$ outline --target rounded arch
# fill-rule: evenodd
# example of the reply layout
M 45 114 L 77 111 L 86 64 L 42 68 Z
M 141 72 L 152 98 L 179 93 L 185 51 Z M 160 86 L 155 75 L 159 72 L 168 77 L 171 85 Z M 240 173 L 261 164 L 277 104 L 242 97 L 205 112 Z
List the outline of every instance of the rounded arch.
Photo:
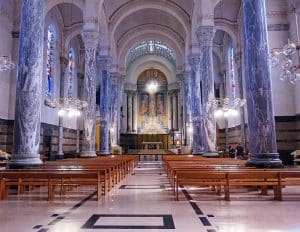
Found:
M 158 69 L 162 71 L 165 75 L 167 79 L 168 83 L 172 83 L 177 82 L 176 76 L 176 72 L 175 68 L 170 62 L 170 61 L 163 57 L 158 58 L 151 54 L 152 55 L 147 55 L 139 58 L 134 62 L 130 65 L 126 71 L 126 83 L 136 84 L 139 76 L 144 70 L 151 69 Z
M 57 5 L 65 3 L 73 4 L 75 5 L 84 13 L 85 8 L 85 4 L 84 0 L 47 0 L 45 6 L 45 15 L 47 15 L 47 14 L 51 9 Z
M 215 22 L 215 26 L 216 30 L 221 30 L 225 32 L 231 37 L 233 44 L 235 51 L 238 45 L 237 33 L 237 27 L 229 24 L 226 21 L 222 20 L 218 20 L 216 21 Z
M 120 45 L 118 50 L 118 54 L 117 61 L 120 67 L 126 67 L 125 61 L 126 57 L 130 50 L 132 48 L 138 44 L 146 40 L 158 40 L 164 43 L 172 49 L 176 55 L 176 66 L 179 67 L 181 66 L 183 62 L 184 52 L 184 44 L 178 41 L 169 33 L 165 31 L 158 30 L 154 28 L 149 28 L 146 30 L 142 30 L 144 31 L 137 29 L 135 30 L 131 33 L 126 36 Z
M 120 23 L 123 22 L 126 17 L 132 14 L 141 10 L 148 9 L 153 9 L 163 11 L 175 18 L 179 21 L 185 32 L 185 35 L 188 36 L 189 32 L 189 20 L 188 18 L 182 10 L 175 5 L 164 2 L 158 1 L 151 1 L 151 2 L 143 0 L 139 0 L 141 1 L 134 1 L 125 5 L 119 9 L 114 14 L 111 19 L 110 27 L 111 35 L 114 35 L 117 28 Z

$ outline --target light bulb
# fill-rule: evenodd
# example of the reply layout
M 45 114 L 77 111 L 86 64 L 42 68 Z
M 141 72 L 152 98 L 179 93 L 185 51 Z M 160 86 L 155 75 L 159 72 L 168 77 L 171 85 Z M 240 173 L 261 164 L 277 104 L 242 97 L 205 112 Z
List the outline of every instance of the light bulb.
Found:
M 287 58 L 282 66 L 282 69 L 285 70 L 289 69 L 293 67 L 293 63 L 292 60 L 288 59 Z
M 221 117 L 225 114 L 224 113 L 222 109 L 218 109 L 214 112 L 214 116 L 217 118 Z
M 283 48 L 283 53 L 285 56 L 289 56 L 295 54 L 297 50 L 296 51 L 296 46 L 292 41 L 288 40 L 288 42 Z
M 81 114 L 82 113 L 78 110 L 75 110 L 74 112 L 74 116 L 79 117 Z
M 63 116 L 67 113 L 66 112 L 64 109 L 60 109 L 58 112 L 58 116 L 62 117 Z
M 288 70 L 285 70 L 280 76 L 280 80 L 282 81 L 289 80 L 291 75 L 293 74 Z
M 227 117 L 229 116 L 229 112 L 227 111 L 224 112 L 224 117 L 228 118 Z
M 277 51 L 272 51 L 269 58 L 271 62 L 272 67 L 275 67 L 279 65 L 280 59 L 279 60 L 280 53 Z

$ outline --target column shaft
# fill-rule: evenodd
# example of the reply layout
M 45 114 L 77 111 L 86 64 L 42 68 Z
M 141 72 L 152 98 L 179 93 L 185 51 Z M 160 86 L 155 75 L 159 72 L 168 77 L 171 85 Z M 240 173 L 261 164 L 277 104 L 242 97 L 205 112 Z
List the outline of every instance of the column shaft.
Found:
M 132 94 L 131 92 L 127 92 L 127 132 L 130 133 L 132 132 Z
M 173 109 L 173 128 L 174 130 L 178 130 L 178 111 L 177 96 L 178 98 L 177 92 L 174 92 L 173 95 L 173 105 L 172 103 Z
M 42 162 L 39 157 L 40 129 L 41 105 L 41 98 L 43 95 L 42 81 L 43 73 L 43 63 L 44 21 L 44 0 L 23 0 L 22 7 L 20 31 L 19 53 L 18 62 L 18 68 L 16 90 L 15 118 L 14 127 L 14 141 L 11 161 L 8 163 L 12 167 L 21 167 L 33 165 L 40 165 Z
M 277 152 L 274 116 L 273 111 L 269 64 L 268 57 L 268 46 L 266 22 L 266 15 L 265 0 L 243 0 L 242 3 L 243 25 L 244 49 L 245 71 L 245 77 L 247 92 L 247 103 L 248 115 L 252 116 L 248 118 L 249 132 L 249 140 L 250 160 L 248 161 L 248 165 L 254 165 L 260 167 L 277 167 L 282 166 L 282 162 L 279 160 L 279 156 Z
M 84 109 L 83 113 L 84 121 L 84 127 L 83 148 L 82 155 L 80 156 L 87 157 L 96 157 L 95 148 L 95 135 L 96 113 L 96 50 L 98 38 L 99 34 L 94 31 L 83 31 L 82 35 L 85 45 L 85 73 L 84 80 L 83 99 L 87 102 L 88 106 Z
M 185 107 L 185 119 L 186 137 L 186 145 L 191 146 L 192 144 L 192 108 L 191 110 L 192 102 L 192 90 L 193 88 L 192 83 L 191 72 L 185 72 L 184 75 L 184 79 L 185 97 L 184 105 Z
M 189 62 L 192 69 L 191 76 L 192 81 L 191 86 L 192 84 L 191 99 L 192 103 L 191 107 L 192 115 L 192 123 L 193 127 L 192 131 L 193 135 L 193 140 L 192 144 L 193 154 L 198 155 L 202 155 L 204 152 L 204 144 L 205 144 L 203 139 L 204 127 L 204 122 L 202 108 L 201 93 L 200 76 L 198 70 L 199 69 L 200 55 L 198 54 L 193 54 L 189 56 Z
M 109 95 L 112 92 L 110 88 L 109 90 L 110 76 L 109 71 L 112 59 L 111 58 L 111 57 L 104 56 L 100 56 L 98 57 L 100 76 L 100 154 L 105 155 L 110 154 L 109 145 L 109 106 L 111 103 Z
M 134 92 L 132 96 L 132 106 L 133 104 L 132 111 L 132 120 L 133 122 L 132 121 L 133 130 L 132 130 L 135 134 L 137 131 L 137 92 Z
M 200 73 L 200 77 L 202 82 L 202 98 L 203 108 L 204 122 L 205 152 L 210 153 L 215 152 L 216 148 L 216 123 L 214 115 L 214 110 L 212 102 L 215 99 L 214 90 L 213 63 L 212 48 L 214 33 L 214 27 L 210 26 L 200 26 L 197 31 L 197 36 L 200 46 L 200 65 L 199 69 Z

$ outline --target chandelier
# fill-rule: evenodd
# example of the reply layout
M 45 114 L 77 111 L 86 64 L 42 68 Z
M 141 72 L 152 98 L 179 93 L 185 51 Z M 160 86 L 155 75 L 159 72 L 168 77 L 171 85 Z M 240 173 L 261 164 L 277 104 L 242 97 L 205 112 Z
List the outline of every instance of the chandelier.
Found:
M 87 106 L 87 102 L 85 101 L 83 101 L 77 98 L 58 98 L 56 99 L 50 100 L 46 103 L 50 106 L 58 109 L 58 116 L 62 117 L 66 116 L 71 117 L 79 117 L 81 114 L 81 110 Z
M 243 106 L 246 102 L 246 100 L 244 99 L 236 98 L 232 99 L 228 98 L 217 98 L 212 101 L 212 105 L 215 111 L 214 116 L 217 118 L 221 117 L 225 117 L 226 118 L 231 116 L 234 117 L 238 116 L 239 113 L 237 109 Z
M 293 12 L 295 16 L 296 29 L 297 39 L 297 45 L 294 43 L 289 39 L 288 38 L 288 43 L 281 48 L 275 48 L 271 51 L 270 55 L 270 59 L 272 67 L 276 67 L 279 65 L 281 65 L 282 72 L 280 76 L 280 80 L 283 81 L 288 81 L 292 84 L 294 84 L 298 81 L 300 81 L 300 49 L 299 34 L 298 19 L 296 10 L 295 6 L 295 2 L 294 5 L 294 10 Z M 297 59 L 293 63 L 292 56 L 296 54 L 297 55 Z
M 13 61 L 12 61 L 10 57 L 6 56 L 0 56 L 0 71 L 8 71 L 14 69 L 15 65 Z

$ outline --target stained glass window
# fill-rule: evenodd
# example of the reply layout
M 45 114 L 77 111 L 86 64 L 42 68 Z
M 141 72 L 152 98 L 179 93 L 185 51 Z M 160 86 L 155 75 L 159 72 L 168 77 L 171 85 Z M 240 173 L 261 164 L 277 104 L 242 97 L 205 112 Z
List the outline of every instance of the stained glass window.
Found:
M 236 89 L 235 72 L 235 67 L 234 54 L 234 50 L 231 42 L 228 47 L 228 58 L 229 78 L 230 92 L 229 97 L 233 99 L 236 97 Z
M 68 98 L 73 98 L 74 84 L 74 76 L 75 60 L 74 49 L 71 47 L 69 50 L 68 59 L 69 57 L 68 72 Z
M 54 92 L 54 81 L 53 72 L 55 60 L 55 32 L 52 26 L 51 25 L 48 27 L 47 38 L 47 60 L 46 69 L 47 73 L 46 88 L 46 99 L 49 100 L 53 98 Z

